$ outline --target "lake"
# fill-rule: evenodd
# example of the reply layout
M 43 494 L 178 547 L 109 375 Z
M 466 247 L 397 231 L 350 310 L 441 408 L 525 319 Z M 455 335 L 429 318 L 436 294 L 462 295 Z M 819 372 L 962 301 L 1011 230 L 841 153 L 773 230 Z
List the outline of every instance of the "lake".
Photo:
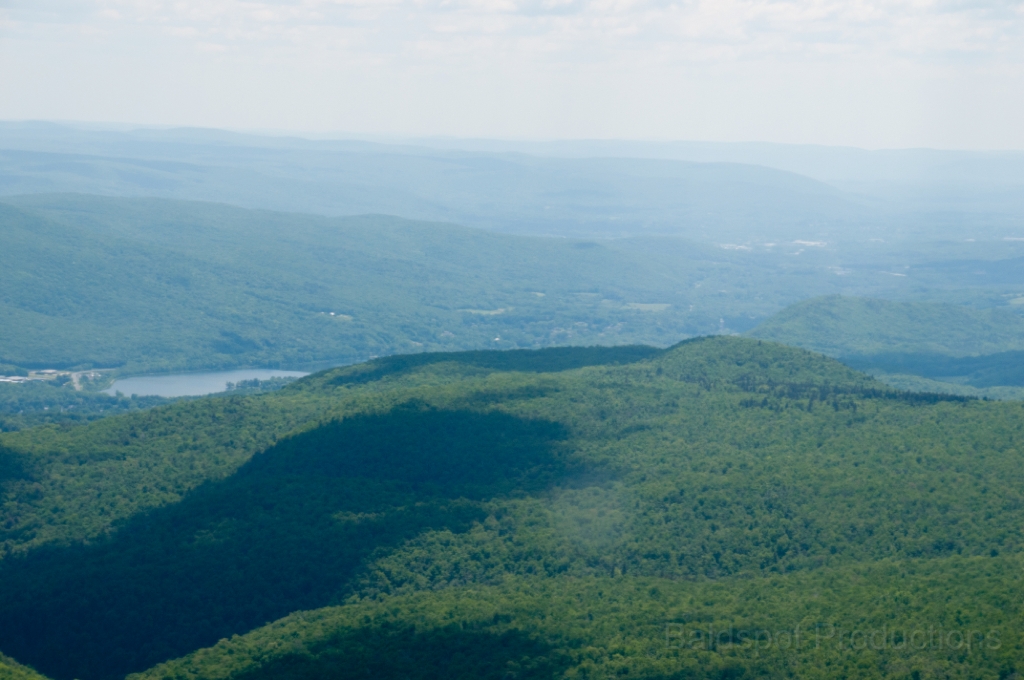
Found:
M 243 369 L 228 371 L 178 374 L 144 375 L 115 380 L 111 387 L 103 391 L 113 396 L 117 392 L 128 395 L 173 397 L 206 395 L 225 391 L 228 383 L 255 379 L 266 380 L 273 377 L 301 377 L 309 374 L 304 372 L 269 369 Z

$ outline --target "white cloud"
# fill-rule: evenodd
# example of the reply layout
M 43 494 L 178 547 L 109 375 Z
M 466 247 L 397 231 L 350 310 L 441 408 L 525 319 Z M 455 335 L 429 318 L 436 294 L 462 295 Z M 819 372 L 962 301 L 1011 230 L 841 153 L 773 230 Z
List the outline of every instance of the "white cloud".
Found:
M 1024 2 L 930 0 L 358 0 L 13 0 L 0 10 L 0 56 L 13 70 L 0 87 L 58 71 L 56 44 L 77 46 L 82 78 L 113 94 L 114 100 L 82 103 L 80 116 L 116 117 L 118 101 L 124 111 L 154 120 L 159 114 L 105 80 L 110 70 L 141 80 L 148 73 L 187 83 L 202 80 L 209 85 L 184 85 L 179 97 L 190 98 L 192 114 L 177 122 L 420 133 L 567 136 L 643 136 L 747 138 L 866 144 L 1000 145 L 1024 143 L 1011 127 L 1024 102 Z M 76 117 L 49 113 L 43 97 L 25 90 L 17 105 L 0 103 L 0 116 Z M 289 91 L 307 113 L 284 113 L 277 102 L 269 102 L 261 119 L 250 103 L 271 95 L 259 91 Z M 233 116 L 231 103 L 211 101 L 219 87 L 249 101 L 245 115 Z M 189 62 L 180 50 L 203 55 L 207 61 Z M 355 92 L 366 102 L 363 110 L 350 103 Z M 71 36 L 102 35 L 103 44 Z M 405 116 L 373 107 L 407 108 Z
M 105 0 L 60 3 L 52 1 L 41 3 L 14 2 L 6 12 L 21 24 L 50 23 L 63 16 L 65 23 L 112 22 L 127 25 L 144 24 L 194 30 L 194 34 L 233 40 L 260 40 L 306 32 L 316 38 L 334 29 L 357 30 L 397 48 L 425 40 L 462 40 L 470 49 L 484 36 L 514 48 L 524 40 L 539 40 L 570 55 L 584 47 L 587 54 L 633 48 L 652 49 L 663 48 L 687 58 L 759 58 L 767 54 L 776 56 L 837 55 L 866 52 L 910 56 L 930 56 L 956 54 L 1010 54 L 1021 57 L 1024 2 L 965 3 L 912 0 L 885 2 L 862 0 L 693 0 L 681 2 L 650 0 L 301 0 L 274 2 L 231 0 Z

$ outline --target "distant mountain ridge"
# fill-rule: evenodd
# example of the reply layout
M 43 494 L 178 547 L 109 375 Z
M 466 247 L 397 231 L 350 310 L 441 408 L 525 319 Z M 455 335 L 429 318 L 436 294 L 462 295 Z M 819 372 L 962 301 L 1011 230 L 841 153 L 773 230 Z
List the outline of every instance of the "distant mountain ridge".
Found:
M 245 207 L 334 215 L 385 213 L 412 219 L 443 220 L 508 232 L 587 237 L 666 233 L 698 240 L 746 240 L 934 237 L 963 231 L 962 218 L 950 219 L 947 213 L 972 215 L 972 229 L 984 236 L 1015 236 L 1024 208 L 1024 154 L 924 150 L 870 150 L 774 144 L 726 144 L 699 142 L 559 141 L 545 142 L 439 139 L 381 141 L 312 139 L 189 128 L 165 129 L 0 122 L 0 194 L 72 192 L 216 201 Z
M 875 213 L 859 199 L 796 173 L 751 164 L 694 162 L 640 158 L 562 158 L 353 141 L 322 141 L 255 136 L 212 130 L 83 130 L 59 125 L 0 123 L 0 195 L 73 192 L 120 196 L 143 196 L 224 202 L 244 207 L 334 215 L 381 213 L 416 219 L 450 221 L 507 232 L 585 237 L 634 235 L 644 233 L 669 234 L 702 240 L 728 239 L 820 238 Z
M 475 349 L 529 348 L 571 344 L 669 344 L 685 336 L 742 331 L 805 293 L 809 270 L 824 290 L 874 290 L 894 284 L 895 278 L 868 271 L 861 276 L 836 277 L 827 267 L 837 255 L 826 247 L 791 256 L 805 246 L 787 244 L 758 250 L 655 238 L 584 240 L 516 236 L 446 223 L 410 221 L 378 214 L 341 218 L 251 210 L 213 203 L 60 194 L 11 197 L 0 201 L 0 291 L 0 364 L 36 368 L 105 367 L 144 372 L 244 367 L 316 368 L 397 353 Z
M 982 310 L 951 304 L 894 301 L 840 296 L 824 296 L 792 305 L 747 332 L 748 336 L 805 348 L 839 358 L 852 368 L 874 372 L 889 384 L 900 388 L 1004 399 L 1024 399 L 1024 315 L 1013 305 Z
M 1011 308 L 975 309 L 953 304 L 895 301 L 834 295 L 814 298 L 792 305 L 747 332 L 748 336 L 801 347 L 836 357 L 906 352 L 927 353 L 965 357 L 1024 349 L 1024 315 Z
M 19 197 L 0 203 L 0 287 L 0 320 L 6 331 L 0 339 L 0 363 L 36 368 L 114 367 L 143 372 L 246 366 L 298 367 L 348 363 L 401 352 L 635 342 L 665 345 L 680 337 L 720 329 L 724 317 L 748 323 L 748 304 L 739 292 L 714 308 L 694 299 L 692 280 L 712 279 L 739 266 L 700 262 L 708 248 L 682 242 L 677 246 L 688 266 L 681 270 L 678 258 L 652 258 L 614 243 L 514 236 L 443 223 L 414 222 L 386 216 L 335 218 L 246 210 L 220 204 L 72 195 Z
M 149 197 L 222 202 L 242 207 L 338 216 L 378 213 L 419 220 L 448 221 L 510 233 L 580 237 L 667 234 L 708 241 L 723 237 L 731 239 L 824 238 L 872 212 L 862 201 L 816 181 L 792 173 L 750 165 L 633 159 L 549 159 L 515 155 L 484 155 L 461 152 L 428 153 L 387 147 L 363 151 L 309 151 L 294 159 L 295 152 L 261 148 L 255 153 L 218 146 L 194 158 L 180 152 L 169 158 L 107 156 L 0 149 L 0 195 L 72 192 L 113 196 Z

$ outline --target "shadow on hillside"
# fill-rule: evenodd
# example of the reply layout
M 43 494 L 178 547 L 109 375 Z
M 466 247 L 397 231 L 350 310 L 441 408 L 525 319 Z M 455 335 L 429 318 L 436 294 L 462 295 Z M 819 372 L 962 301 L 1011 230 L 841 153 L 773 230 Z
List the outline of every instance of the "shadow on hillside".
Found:
M 498 680 L 560 677 L 570 664 L 568 658 L 545 644 L 518 631 L 508 631 L 500 635 L 451 627 L 418 632 L 413 628 L 363 628 L 336 636 L 323 644 L 312 654 L 296 654 L 279 658 L 253 670 L 237 676 L 237 680 L 351 680 L 400 678 L 404 680 Z
M 477 368 L 498 371 L 541 372 L 549 373 L 572 370 L 595 365 L 619 365 L 633 363 L 661 355 L 665 350 L 643 345 L 622 345 L 624 346 L 558 347 L 530 350 L 483 350 L 445 353 L 435 352 L 384 357 L 367 363 L 339 370 L 337 375 L 329 379 L 327 383 L 335 386 L 373 382 L 388 376 L 399 375 L 427 365 L 448 362 L 455 362 Z
M 384 415 L 360 416 L 328 424 L 283 441 L 255 457 L 228 480 L 204 485 L 181 502 L 133 519 L 109 540 L 90 546 L 42 550 L 0 565 L 0 650 L 56 679 L 97 680 L 124 676 L 296 611 L 327 605 L 345 588 L 371 553 L 392 548 L 429 529 L 464 531 L 485 516 L 480 502 L 498 495 L 526 493 L 543 489 L 570 472 L 556 445 L 565 436 L 561 425 L 500 414 L 433 410 L 407 405 Z
M 865 371 L 876 369 L 889 373 L 898 373 L 916 375 L 932 379 L 947 380 L 958 378 L 968 385 L 980 388 L 1003 386 L 1024 386 L 1024 351 L 1009 351 L 979 356 L 958 357 L 934 353 L 921 352 L 913 353 L 889 352 L 873 354 L 851 355 L 842 358 L 843 362 L 855 369 Z
M 0 485 L 6 482 L 31 478 L 26 463 L 24 454 L 0 446 Z

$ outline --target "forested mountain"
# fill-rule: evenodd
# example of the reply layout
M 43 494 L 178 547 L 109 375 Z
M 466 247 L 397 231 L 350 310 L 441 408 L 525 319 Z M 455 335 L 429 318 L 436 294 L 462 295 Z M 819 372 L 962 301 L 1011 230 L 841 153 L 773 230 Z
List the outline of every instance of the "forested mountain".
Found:
M 70 428 L 47 426 L 2 435 L 5 557 L 0 563 L 0 650 L 58 680 L 115 678 L 184 655 L 143 673 L 146 678 L 565 677 L 827 678 L 1012 677 L 1020 657 L 1024 404 L 898 392 L 821 355 L 753 339 L 718 337 L 689 340 L 666 350 L 639 347 L 435 354 L 390 358 L 317 373 L 270 394 L 190 400 Z
M 365 360 L 373 356 L 436 350 L 495 349 L 636 342 L 666 346 L 687 335 L 740 332 L 806 296 L 808 290 L 873 296 L 942 295 L 944 282 L 972 283 L 974 274 L 952 274 L 941 266 L 953 252 L 941 244 L 917 256 L 923 264 L 908 277 L 878 270 L 890 264 L 886 254 L 824 244 L 792 243 L 745 246 L 649 237 L 599 241 L 513 236 L 441 223 L 412 222 L 384 216 L 334 218 L 247 210 L 207 203 L 65 195 L 12 197 L 0 204 L 0 324 L 0 363 L 32 368 L 110 367 L 133 372 L 260 366 L 301 369 Z M 971 252 L 995 265 L 1024 246 L 977 243 Z M 965 293 L 974 305 L 1007 304 L 1001 288 L 987 285 Z M 799 344 L 807 338 L 790 333 L 778 339 Z M 982 338 L 977 351 L 1001 341 Z M 850 264 L 867 257 L 871 264 Z
M 341 219 L 251 211 L 209 204 L 73 197 L 19 199 L 18 206 L 0 205 L 0 224 L 5 246 L 0 252 L 0 318 L 6 331 L 0 340 L 0 361 L 30 367 L 106 366 L 138 371 L 227 367 L 253 365 L 298 367 L 358 361 L 375 355 L 449 348 L 540 346 L 576 340 L 613 344 L 634 339 L 668 344 L 669 338 L 722 327 L 721 309 L 691 309 L 690 279 L 716 275 L 717 263 L 696 264 L 677 275 L 666 266 L 642 267 L 641 256 L 595 243 L 507 236 L 445 224 L 411 222 L 380 216 Z M 704 249 L 694 246 L 690 256 L 699 258 Z M 738 317 L 742 304 L 729 307 Z
M 490 140 L 427 139 L 381 142 L 249 135 L 209 129 L 98 129 L 36 122 L 0 122 L 0 195 L 75 192 L 115 196 L 142 196 L 222 202 L 244 207 L 334 215 L 381 213 L 521 233 L 587 237 L 666 233 L 700 241 L 861 240 L 866 238 L 929 240 L 1017 237 L 1024 210 L 1024 157 L 1019 153 L 966 152 L 912 149 L 871 151 L 847 148 L 780 144 L 652 143 L 615 141 L 505 142 Z
M 128 397 L 121 395 L 113 396 L 93 391 L 77 390 L 71 385 L 58 385 L 45 381 L 34 381 L 18 384 L 0 383 L 0 432 L 11 431 L 46 423 L 75 423 L 93 420 L 118 413 L 145 408 L 165 402 L 163 398 L 151 396 L 139 397 L 135 395 Z
M 813 298 L 791 306 L 763 322 L 749 332 L 749 336 L 806 348 L 832 356 L 841 357 L 896 352 L 928 353 L 962 357 L 1024 349 L 1024 308 L 1013 305 L 989 309 L 974 309 L 960 305 L 920 302 L 905 302 L 834 295 Z
M 347 143 L 330 150 L 258 147 L 186 131 L 189 145 L 154 138 L 141 156 L 135 146 L 1 152 L 0 362 L 7 373 L 30 368 L 115 367 L 124 372 L 260 366 L 315 367 L 401 354 L 320 373 L 274 393 L 178 401 L 112 397 L 41 384 L 0 386 L 0 429 L 23 431 L 0 435 L 0 650 L 58 680 L 104 680 L 135 672 L 154 678 L 454 677 L 850 677 L 1013 676 L 1020 647 L 1019 616 L 1007 610 L 1020 586 L 1020 405 L 901 392 L 847 368 L 871 370 L 892 386 L 1020 398 L 1022 243 L 1001 240 L 999 217 L 970 223 L 990 238 L 966 244 L 960 221 L 946 225 L 958 239 L 906 245 L 880 243 L 863 224 L 891 233 L 875 199 L 863 201 L 800 177 L 748 166 L 430 152 Z M 464 222 L 484 229 L 382 216 L 324 217 L 157 198 L 11 194 L 45 189 L 200 198 L 337 213 L 375 210 Z M 743 332 L 773 314 L 750 334 L 839 357 L 846 365 L 769 342 L 723 337 L 662 348 L 687 335 Z M 495 232 L 635 236 L 615 239 L 526 237 Z M 31 671 L 0 658 L 0 677 L 32 678 Z M 931 631 L 925 648 L 907 647 L 916 631 Z M 773 232 L 744 231 L 756 213 Z M 811 291 L 839 294 L 800 302 Z
M 731 163 L 698 163 L 660 159 L 606 157 L 581 159 L 434 149 L 424 146 L 252 136 L 213 130 L 84 131 L 52 124 L 0 124 L 0 195 L 67 192 L 120 196 L 141 196 L 221 202 L 245 207 L 331 215 L 381 213 L 422 220 L 447 221 L 513 233 L 586 237 L 656 233 L 704 240 L 758 238 L 821 238 L 852 223 L 878 221 L 878 209 L 822 183 L 794 173 L 751 164 Z
M 854 368 L 882 373 L 890 384 L 916 389 L 1024 399 L 1024 349 L 1024 308 L 1018 303 L 1024 296 L 1014 297 L 1009 305 L 979 310 L 960 305 L 845 297 L 836 295 L 816 298 L 796 304 L 775 315 L 748 332 L 749 336 L 806 348 L 840 358 Z

